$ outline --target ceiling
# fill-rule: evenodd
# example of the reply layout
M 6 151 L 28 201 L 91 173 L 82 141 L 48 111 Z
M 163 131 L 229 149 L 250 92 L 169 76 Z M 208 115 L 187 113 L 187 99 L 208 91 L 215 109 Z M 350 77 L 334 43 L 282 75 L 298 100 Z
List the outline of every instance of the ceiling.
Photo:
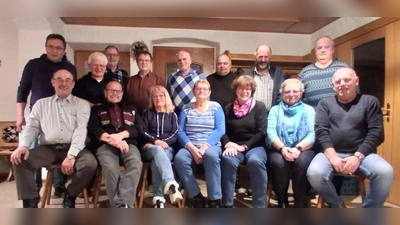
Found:
M 74 25 L 112 26 L 131 27 L 165 28 L 192 29 L 215 30 L 239 31 L 252 32 L 266 32 L 281 33 L 304 34 L 311 34 L 341 17 L 60 17 L 65 24 Z

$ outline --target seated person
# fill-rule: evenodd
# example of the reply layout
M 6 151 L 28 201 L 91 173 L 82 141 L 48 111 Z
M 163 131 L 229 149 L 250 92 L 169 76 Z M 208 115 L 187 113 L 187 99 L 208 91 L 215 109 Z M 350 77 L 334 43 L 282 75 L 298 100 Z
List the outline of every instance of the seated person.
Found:
M 370 180 L 368 190 L 363 203 L 363 208 L 375 208 L 382 207 L 389 194 L 393 180 L 394 173 L 391 165 L 380 156 L 376 154 L 377 148 L 384 140 L 383 124 L 381 108 L 377 98 L 369 95 L 357 94 L 356 88 L 359 83 L 359 79 L 353 69 L 349 68 L 340 68 L 333 74 L 332 83 L 336 95 L 331 97 L 326 98 L 320 101 L 316 109 L 315 126 L 316 141 L 322 146 L 322 152 L 318 153 L 312 161 L 306 174 L 311 185 L 324 199 L 332 208 L 343 207 L 343 201 L 336 192 L 331 180 L 335 172 L 342 174 L 357 174 L 364 176 Z
M 242 163 L 246 163 L 249 173 L 253 199 L 252 204 L 254 208 L 266 208 L 266 202 L 267 178 L 266 163 L 267 157 L 265 149 L 265 140 L 267 111 L 263 102 L 257 101 L 253 97 L 256 90 L 256 84 L 253 78 L 248 75 L 241 75 L 233 81 L 232 86 L 236 94 L 236 99 L 233 103 L 229 104 L 225 107 L 226 129 L 226 134 L 222 137 L 221 141 L 224 148 L 221 165 L 222 173 L 222 179 L 223 205 L 227 208 L 232 208 L 234 201 L 234 190 L 238 167 Z
M 85 149 L 85 140 L 87 132 L 87 124 L 90 113 L 90 106 L 86 101 L 72 95 L 71 93 L 75 83 L 73 76 L 68 70 L 59 70 L 54 73 L 51 83 L 55 90 L 55 95 L 38 100 L 34 106 L 29 116 L 29 120 L 25 128 L 20 137 L 19 147 L 11 154 L 11 161 L 15 166 L 15 170 L 18 199 L 23 201 L 23 208 L 37 208 L 40 197 L 35 185 L 34 174 L 34 170 L 53 164 L 60 163 L 62 173 L 71 176 L 72 181 L 64 191 L 64 197 L 62 205 L 65 208 L 75 208 L 75 199 L 86 186 L 95 173 L 97 166 L 97 161 L 91 152 Z M 39 144 L 29 152 L 28 145 L 39 138 Z
M 92 106 L 88 127 L 89 133 L 95 138 L 92 142 L 91 146 L 97 146 L 96 155 L 102 168 L 102 172 L 105 178 L 106 189 L 112 207 L 121 208 L 128 208 L 132 207 L 135 201 L 136 191 L 141 175 L 142 163 L 140 153 L 137 147 L 137 139 L 142 132 L 143 122 L 133 106 L 126 105 L 121 102 L 123 91 L 121 83 L 117 81 L 110 81 L 107 85 L 105 91 L 106 102 L 101 105 Z M 120 172 L 120 161 L 126 169 L 122 172 Z
M 220 207 L 220 200 L 222 196 L 221 189 L 221 176 L 220 159 L 222 151 L 219 145 L 220 140 L 225 131 L 225 121 L 223 111 L 220 105 L 216 102 L 208 100 L 211 92 L 209 82 L 205 80 L 199 80 L 195 83 L 193 91 L 196 101 L 183 106 L 179 116 L 178 135 L 178 140 L 183 147 L 179 150 L 174 159 L 174 165 L 177 173 L 184 187 L 187 196 L 194 199 L 194 208 L 204 208 L 206 204 L 205 199 L 201 193 L 194 174 L 192 166 L 193 162 L 197 164 L 204 164 L 207 189 L 207 197 L 209 200 L 209 208 L 215 208 Z
M 174 112 L 174 107 L 167 91 L 164 87 L 157 85 L 151 88 L 150 91 L 149 101 L 150 108 L 145 110 L 143 114 L 144 126 L 144 144 L 142 148 L 142 156 L 145 161 L 151 161 L 152 181 L 154 186 L 153 203 L 156 208 L 164 208 L 165 199 L 164 198 L 164 194 L 169 194 L 170 200 L 173 205 L 183 199 L 178 189 L 179 185 L 175 180 L 171 164 L 174 153 L 172 146 L 177 141 L 178 121 L 177 116 Z
M 268 115 L 267 130 L 267 143 L 272 145 L 268 152 L 268 171 L 274 192 L 277 197 L 279 207 L 284 208 L 288 207 L 288 190 L 290 178 L 292 178 L 294 205 L 295 208 L 308 208 L 310 187 L 306 174 L 308 166 L 315 155 L 314 149 L 311 149 L 315 139 L 314 126 L 315 113 L 314 108 L 304 103 L 300 100 L 304 91 L 304 84 L 297 79 L 287 79 L 281 85 L 280 92 L 284 100 L 277 105 L 272 107 Z

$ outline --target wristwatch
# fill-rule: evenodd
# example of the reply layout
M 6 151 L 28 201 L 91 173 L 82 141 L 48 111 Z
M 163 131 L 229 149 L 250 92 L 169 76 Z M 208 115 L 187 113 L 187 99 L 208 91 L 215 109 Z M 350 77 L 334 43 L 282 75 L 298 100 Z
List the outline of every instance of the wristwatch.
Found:
M 364 158 L 364 157 L 356 155 L 354 155 L 357 159 L 358 157 L 359 162 L 362 162 Z
M 282 151 L 285 146 L 281 147 L 277 150 L 280 152 Z
M 76 159 L 75 158 L 75 156 L 71 154 L 68 154 L 67 157 L 67 159 L 72 160 Z
M 303 151 L 303 148 L 300 146 L 296 146 L 295 148 L 301 152 Z

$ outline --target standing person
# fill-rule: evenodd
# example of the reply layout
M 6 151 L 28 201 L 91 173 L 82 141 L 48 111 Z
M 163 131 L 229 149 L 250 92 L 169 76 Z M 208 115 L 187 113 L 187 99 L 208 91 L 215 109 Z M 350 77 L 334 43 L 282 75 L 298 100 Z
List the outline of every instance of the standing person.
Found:
M 75 82 L 77 79 L 77 72 L 75 66 L 68 61 L 65 53 L 66 45 L 65 38 L 59 34 L 49 34 L 46 38 L 45 44 L 46 54 L 42 54 L 39 58 L 31 59 L 26 65 L 23 72 L 17 92 L 17 120 L 16 125 L 18 133 L 22 131 L 26 123 L 24 115 L 28 96 L 31 92 L 30 105 L 30 109 L 32 109 L 37 100 L 54 95 L 55 91 L 52 85 L 51 80 L 55 72 L 59 70 L 64 69 L 69 71 L 72 75 Z M 54 194 L 60 198 L 62 189 L 65 183 L 60 169 L 56 169 L 53 181 L 53 185 L 55 188 Z M 41 168 L 39 168 L 35 173 L 37 190 L 40 191 L 42 184 Z M 33 141 L 28 147 L 31 149 L 35 148 L 37 141 Z
M 221 169 L 220 164 L 222 151 L 220 145 L 220 140 L 225 131 L 225 121 L 222 107 L 216 102 L 208 100 L 211 91 L 208 81 L 204 80 L 199 80 L 195 83 L 193 91 L 197 102 L 190 103 L 184 106 L 179 116 L 178 139 L 183 148 L 179 150 L 174 159 L 174 165 L 178 175 L 184 187 L 186 193 L 188 197 L 194 199 L 194 208 L 204 208 L 206 204 L 205 199 L 202 194 L 196 180 L 192 166 L 193 163 L 204 165 L 207 190 L 207 197 L 209 201 L 209 208 L 221 208 L 220 200 L 222 196 L 221 189 Z
M 107 76 L 108 76 L 113 80 L 115 80 L 121 83 L 124 89 L 126 87 L 126 83 L 129 77 L 129 76 L 128 72 L 120 68 L 119 67 L 119 61 L 120 57 L 118 48 L 113 45 L 109 45 L 105 48 L 104 53 L 107 58 L 108 62 L 106 70 Z
M 281 68 L 274 66 L 272 66 L 270 61 L 272 56 L 272 52 L 271 48 L 267 45 L 261 45 L 256 49 L 255 56 L 255 67 L 244 71 L 243 75 L 251 75 L 254 79 L 257 86 L 257 90 L 254 94 L 255 99 L 264 103 L 266 107 L 267 111 L 273 106 L 277 104 L 281 99 L 279 89 L 281 84 L 284 80 L 284 74 Z
M 85 187 L 95 173 L 97 166 L 97 162 L 94 156 L 88 150 L 84 149 L 87 130 L 87 124 L 90 113 L 90 108 L 87 102 L 71 94 L 73 88 L 75 83 L 73 75 L 68 71 L 63 69 L 54 73 L 51 83 L 55 90 L 55 95 L 38 100 L 34 106 L 29 116 L 29 120 L 20 138 L 19 146 L 11 156 L 11 161 L 15 166 L 17 191 L 19 200 L 23 200 L 23 208 L 37 208 L 40 197 L 37 191 L 35 190 L 34 171 L 42 167 L 57 163 L 61 163 L 61 170 L 63 174 L 68 175 L 72 177 L 72 181 L 63 192 L 65 192 L 64 199 L 62 204 L 64 208 L 75 208 L 75 201 L 77 196 Z M 30 151 L 28 145 L 39 138 L 39 145 Z
M 149 91 L 152 87 L 156 85 L 165 86 L 165 80 L 153 72 L 151 72 L 153 58 L 146 45 L 142 42 L 136 42 L 132 44 L 133 57 L 134 55 L 139 71 L 137 75 L 131 76 L 128 80 L 126 88 L 126 93 L 125 97 L 127 104 L 135 106 L 138 110 L 142 116 L 143 111 L 149 107 L 148 100 L 150 95 Z
M 210 98 L 211 101 L 215 101 L 219 103 L 223 108 L 234 101 L 236 97 L 234 92 L 231 86 L 233 81 L 238 75 L 231 72 L 232 63 L 230 58 L 227 54 L 223 53 L 217 57 L 217 71 L 211 75 L 207 76 L 207 80 L 211 86 L 211 90 L 216 90 L 211 93 Z
M 154 185 L 153 203 L 156 208 L 164 208 L 165 201 L 164 194 L 169 194 L 170 202 L 174 204 L 182 200 L 182 196 L 178 190 L 179 186 L 175 180 L 171 164 L 175 151 L 172 146 L 177 141 L 178 121 L 177 115 L 174 112 L 174 107 L 170 97 L 166 89 L 162 86 L 157 85 L 151 88 L 149 97 L 150 107 L 143 112 L 144 125 L 144 144 L 142 148 L 142 157 L 147 161 L 151 161 L 152 181 Z
M 336 192 L 331 180 L 335 172 L 342 174 L 358 174 L 364 176 L 370 180 L 368 190 L 363 203 L 364 208 L 375 208 L 382 207 L 388 196 L 392 185 L 394 172 L 392 166 L 381 157 L 376 154 L 377 148 L 384 140 L 384 134 L 381 108 L 378 100 L 375 96 L 357 94 L 356 90 L 359 80 L 354 70 L 350 68 L 339 68 L 333 76 L 332 83 L 336 95 L 321 100 L 317 107 L 315 121 L 315 128 L 316 138 L 322 147 L 322 151 L 315 156 L 310 165 L 307 172 L 307 176 L 312 186 L 324 199 L 328 203 L 330 207 L 342 207 L 343 201 Z
M 193 93 L 193 88 L 195 83 L 199 80 L 206 80 L 206 76 L 202 73 L 198 74 L 195 70 L 191 69 L 191 65 L 192 61 L 191 57 L 189 53 L 185 51 L 179 51 L 176 55 L 176 60 L 178 69 L 180 70 L 176 73 L 168 76 L 166 85 L 175 107 L 175 111 L 177 115 L 180 115 L 180 112 L 183 106 L 190 103 L 195 101 L 195 97 Z
M 92 146 L 96 146 L 96 155 L 100 163 L 105 180 L 107 193 L 112 207 L 121 208 L 128 208 L 132 207 L 135 201 L 137 186 L 139 182 L 142 168 L 142 163 L 140 153 L 137 147 L 139 137 L 143 128 L 143 122 L 135 107 L 127 105 L 121 102 L 123 94 L 123 89 L 121 83 L 114 81 L 109 81 L 104 92 L 106 100 L 106 104 L 93 106 L 92 108 L 88 126 L 88 131 L 94 138 Z M 126 169 L 122 172 L 120 172 L 120 161 Z
M 330 37 L 326 36 L 321 36 L 315 43 L 315 50 L 316 62 L 309 65 L 302 69 L 298 75 L 298 79 L 302 81 L 305 87 L 304 92 L 303 101 L 307 104 L 313 106 L 314 108 L 317 107 L 318 103 L 321 99 L 335 95 L 331 85 L 333 75 L 337 69 L 344 67 L 349 67 L 349 65 L 345 62 L 333 59 L 334 49 L 334 41 Z
M 104 91 L 108 82 L 112 80 L 106 73 L 107 61 L 108 63 L 107 57 L 103 53 L 99 52 L 93 52 L 88 58 L 90 72 L 79 79 L 72 93 L 76 96 L 86 100 L 89 102 L 90 106 L 101 104 L 103 103 L 105 99 L 104 95 Z
M 314 126 L 315 113 L 314 108 L 302 102 L 301 98 L 304 91 L 304 86 L 302 82 L 297 79 L 290 78 L 284 81 L 281 86 L 280 90 L 284 100 L 277 105 L 272 107 L 268 115 L 267 130 L 267 142 L 272 148 L 268 150 L 268 168 L 270 179 L 273 185 L 273 189 L 278 199 L 278 207 L 283 208 L 288 208 L 288 190 L 290 178 L 292 178 L 292 182 L 294 198 L 294 208 L 308 208 L 310 187 L 306 174 L 308 166 L 315 155 L 315 151 L 312 148 L 315 139 Z
M 267 171 L 266 169 L 267 157 L 265 149 L 266 124 L 267 111 L 264 103 L 258 101 L 253 97 L 256 90 L 256 84 L 253 78 L 248 75 L 243 75 L 235 79 L 232 86 L 236 94 L 236 100 L 225 107 L 226 131 L 221 140 L 222 145 L 224 150 L 222 154 L 222 159 L 221 163 L 223 203 L 224 207 L 229 208 L 233 208 L 234 198 L 234 190 L 238 167 L 241 163 L 245 163 L 248 169 L 253 197 L 252 204 L 254 208 L 266 208 Z

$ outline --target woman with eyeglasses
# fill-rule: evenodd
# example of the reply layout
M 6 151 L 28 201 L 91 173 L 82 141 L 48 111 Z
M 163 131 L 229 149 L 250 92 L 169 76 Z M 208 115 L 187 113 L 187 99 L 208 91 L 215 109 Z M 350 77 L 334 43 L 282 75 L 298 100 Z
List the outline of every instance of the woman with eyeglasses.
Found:
M 174 163 L 175 168 L 180 179 L 183 184 L 186 193 L 188 197 L 194 200 L 193 208 L 204 208 L 206 204 L 205 199 L 202 194 L 196 180 L 192 166 L 193 163 L 198 164 L 203 164 L 205 172 L 207 191 L 207 197 L 209 201 L 208 208 L 219 208 L 222 195 L 221 190 L 221 176 L 220 159 L 222 151 L 220 145 L 220 140 L 225 131 L 225 121 L 222 107 L 216 102 L 208 100 L 211 93 L 209 81 L 205 80 L 200 80 L 195 83 L 193 90 L 196 101 L 183 106 L 179 116 L 178 139 L 182 147 L 175 156 Z
M 145 161 L 151 162 L 152 182 L 154 186 L 153 203 L 156 208 L 164 208 L 165 201 L 164 194 L 168 194 L 172 205 L 182 200 L 182 196 L 178 189 L 179 185 L 175 180 L 171 164 L 174 153 L 172 146 L 177 140 L 178 123 L 177 116 L 174 112 L 174 107 L 167 91 L 164 87 L 157 85 L 150 89 L 149 105 L 150 107 L 143 112 L 143 119 L 145 124 L 143 134 L 144 144 L 142 148 L 142 156 Z
M 314 108 L 302 102 L 301 98 L 304 91 L 304 84 L 297 79 L 287 79 L 281 85 L 280 91 L 284 100 L 271 109 L 268 116 L 267 137 L 267 142 L 272 145 L 268 152 L 268 170 L 274 191 L 278 199 L 278 206 L 282 208 L 288 207 L 288 194 L 287 194 L 290 178 L 292 178 L 292 182 L 294 198 L 294 207 L 299 208 L 308 208 L 310 187 L 306 174 L 308 167 L 315 155 L 314 151 L 312 148 L 315 138 L 314 125 L 315 113 Z
M 256 88 L 256 84 L 253 78 L 248 75 L 241 75 L 233 81 L 232 86 L 236 94 L 236 98 L 234 102 L 226 106 L 224 111 L 226 120 L 226 133 L 221 140 L 224 151 L 223 151 L 221 164 L 222 172 L 222 178 L 223 204 L 225 208 L 232 208 L 234 201 L 234 192 L 237 174 L 237 170 L 240 164 L 244 163 L 248 169 L 250 180 L 250 184 L 252 191 L 252 206 L 255 208 L 266 208 L 266 198 L 267 178 L 266 163 L 267 157 L 265 149 L 266 122 L 267 110 L 263 102 L 255 100 L 254 95 Z

